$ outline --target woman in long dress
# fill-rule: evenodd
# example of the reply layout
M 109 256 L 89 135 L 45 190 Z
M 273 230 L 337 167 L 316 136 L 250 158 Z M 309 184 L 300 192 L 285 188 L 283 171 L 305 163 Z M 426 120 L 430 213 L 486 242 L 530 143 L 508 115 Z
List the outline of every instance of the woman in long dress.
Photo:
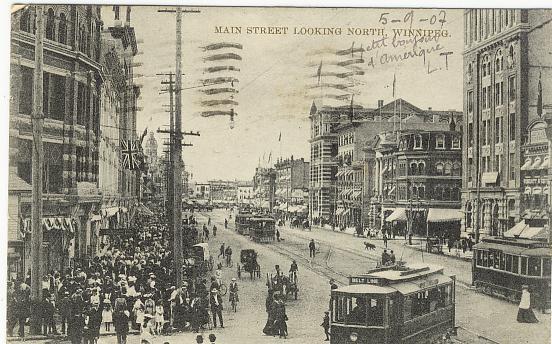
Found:
M 538 321 L 534 314 L 534 313 L 531 307 L 530 293 L 527 285 L 522 285 L 522 293 L 521 300 L 519 305 L 517 317 L 517 321 L 521 323 L 537 323 Z

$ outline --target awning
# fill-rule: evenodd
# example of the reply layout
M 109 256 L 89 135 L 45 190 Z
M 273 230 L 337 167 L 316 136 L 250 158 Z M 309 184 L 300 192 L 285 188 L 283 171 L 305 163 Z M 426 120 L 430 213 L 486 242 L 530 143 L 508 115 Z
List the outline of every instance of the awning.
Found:
M 43 230 L 47 231 L 54 230 L 62 230 L 72 232 L 74 232 L 74 227 L 71 218 L 67 217 L 43 217 L 42 222 Z M 29 218 L 23 219 L 24 233 L 32 233 L 31 223 L 31 219 Z
M 504 237 L 515 237 L 531 239 L 548 238 L 548 230 L 543 227 L 531 227 L 522 220 L 508 231 L 504 233 Z
M 525 187 L 524 194 L 529 194 L 527 195 L 531 194 L 531 187 L 527 186 L 529 187 Z
M 525 220 L 523 220 L 521 221 L 515 225 L 510 229 L 504 233 L 504 236 L 509 237 L 515 237 L 520 235 L 525 229 L 529 227 L 525 222 Z
M 396 208 L 385 220 L 386 222 L 401 221 L 405 221 L 407 220 L 405 208 Z
M 388 195 L 390 195 L 394 192 L 395 188 L 395 186 L 394 184 L 391 188 L 391 189 L 388 190 Z
M 350 209 L 346 209 L 342 214 L 342 216 L 346 216 L 350 213 Z
M 111 208 L 106 208 L 101 210 L 100 213 L 104 217 L 109 217 L 113 216 L 118 212 L 120 208 L 118 207 L 109 207 Z
M 488 184 L 493 184 L 497 182 L 498 176 L 498 172 L 484 172 L 482 175 L 482 182 Z
M 308 207 L 305 205 L 300 206 L 298 208 L 298 212 L 303 213 L 308 213 Z
M 94 214 L 91 219 L 91 222 L 101 221 L 102 218 L 101 215 L 97 214 Z
M 264 201 L 261 205 L 261 207 L 266 209 L 270 208 L 270 202 L 268 201 Z
M 430 208 L 428 212 L 427 218 L 427 222 L 445 222 L 460 221 L 462 218 L 462 212 L 458 209 L 446 209 Z
M 342 174 L 346 171 L 342 170 L 336 173 L 336 177 L 338 177 L 342 175 L 344 175 Z
M 342 214 L 344 214 L 342 213 L 346 210 L 343 208 L 338 208 L 336 212 L 336 215 L 338 216 Z
M 145 204 L 140 203 L 137 210 L 142 213 L 148 216 L 153 216 L 154 214 L 151 210 L 144 205 Z
M 542 169 L 549 168 L 549 158 L 550 157 L 546 156 L 543 161 L 540 167 Z
M 535 160 L 531 166 L 530 170 L 531 169 L 539 169 L 541 166 L 541 161 L 540 157 L 536 157 Z
M 532 194 L 537 195 L 542 193 L 542 188 L 540 187 L 534 187 L 532 190 Z
M 521 168 L 521 170 L 529 170 L 529 169 L 531 165 L 531 159 L 529 158 L 528 157 L 525 161 L 525 162 Z
M 352 198 L 355 199 L 359 199 L 357 198 L 361 195 L 361 191 L 354 191 L 352 194 Z

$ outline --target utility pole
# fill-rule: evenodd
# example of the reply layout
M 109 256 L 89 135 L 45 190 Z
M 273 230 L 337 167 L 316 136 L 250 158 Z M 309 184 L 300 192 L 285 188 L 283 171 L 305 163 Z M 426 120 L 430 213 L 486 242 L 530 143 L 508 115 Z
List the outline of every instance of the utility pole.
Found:
M 43 5 L 36 5 L 36 21 L 35 48 L 34 52 L 35 56 L 33 104 L 32 124 L 33 136 L 32 165 L 32 214 L 31 221 L 32 225 L 31 246 L 31 257 L 32 261 L 31 278 L 31 298 L 33 303 L 38 304 L 42 299 L 42 292 L 41 281 L 43 273 L 42 270 L 42 243 L 43 239 L 42 224 L 43 201 L 42 200 L 43 144 L 42 140 L 43 134 L 43 46 L 44 37 L 43 10 Z M 32 333 L 39 333 L 41 324 L 39 312 L 33 312 L 33 319 L 31 329 Z
M 174 255 L 175 263 L 177 267 L 176 272 L 176 281 L 178 286 L 181 286 L 182 276 L 183 255 L 182 228 L 182 177 L 181 172 L 182 148 L 181 144 L 182 140 L 182 135 L 181 131 L 182 125 L 181 97 L 182 79 L 181 69 L 182 49 L 182 11 L 181 7 L 177 7 L 176 12 L 176 74 L 176 107 L 174 123 L 175 128 L 174 139 L 173 171 L 174 189 L 174 209 L 173 213 L 174 233 Z

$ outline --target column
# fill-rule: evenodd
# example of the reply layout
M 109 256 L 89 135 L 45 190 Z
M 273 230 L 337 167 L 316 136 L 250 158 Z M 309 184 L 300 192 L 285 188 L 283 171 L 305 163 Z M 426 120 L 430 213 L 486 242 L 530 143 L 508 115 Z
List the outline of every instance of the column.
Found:
M 65 98 L 66 110 L 64 121 L 65 127 L 65 133 L 63 139 L 63 191 L 67 194 L 72 194 L 76 193 L 76 133 L 74 129 L 74 124 L 76 123 L 78 94 L 78 83 L 75 74 L 72 73 L 67 75 L 65 79 L 66 89 L 67 90 Z
M 484 218 L 483 216 L 484 224 L 484 232 L 487 236 L 491 234 L 491 201 L 487 199 L 487 200 L 484 201 Z

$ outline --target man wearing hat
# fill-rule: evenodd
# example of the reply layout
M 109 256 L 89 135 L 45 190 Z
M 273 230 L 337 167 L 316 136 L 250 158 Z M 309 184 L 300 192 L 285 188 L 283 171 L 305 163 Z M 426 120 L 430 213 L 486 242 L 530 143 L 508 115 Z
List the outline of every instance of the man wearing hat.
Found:
M 320 325 L 324 328 L 324 332 L 326 336 L 326 337 L 325 341 L 329 341 L 329 330 L 330 326 L 329 311 L 325 311 L 325 316 L 324 314 L 323 323 Z
M 224 329 L 222 313 L 223 307 L 222 301 L 223 303 L 222 297 L 218 294 L 218 290 L 216 289 L 211 289 L 210 303 L 213 320 L 213 322 L 215 329 L 217 326 L 217 316 L 220 321 L 221 327 L 222 329 L 223 327 Z
M 231 282 L 229 286 L 229 301 L 232 305 L 233 300 L 234 302 L 233 306 L 239 302 L 238 291 L 238 286 L 236 280 L 236 278 L 232 278 Z M 234 308 L 234 311 L 236 311 L 236 308 Z

